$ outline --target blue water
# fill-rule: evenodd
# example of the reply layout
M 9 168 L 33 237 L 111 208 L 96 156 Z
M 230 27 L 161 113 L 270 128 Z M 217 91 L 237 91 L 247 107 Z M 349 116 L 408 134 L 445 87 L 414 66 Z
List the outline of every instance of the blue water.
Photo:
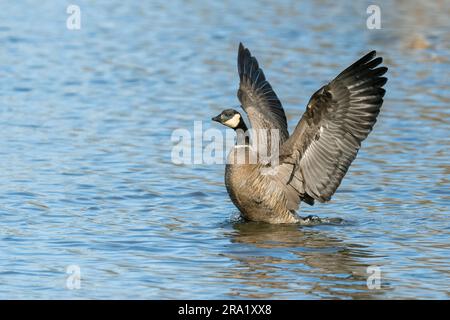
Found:
M 336 4 L 332 1 L 305 1 L 299 4 L 286 1 L 230 1 L 218 2 L 188 1 L 73 1 L 81 8 L 81 30 L 66 29 L 67 3 L 59 1 L 2 1 L 0 20 L 0 298 L 126 299 L 215 298 L 349 299 L 450 298 L 450 124 L 450 72 L 449 0 L 430 3 L 385 1 L 381 6 L 381 30 L 366 29 L 368 2 Z M 240 222 L 224 188 L 222 165 L 176 165 L 171 162 L 171 132 L 179 127 L 193 131 L 194 121 L 203 121 L 204 128 L 217 127 L 208 120 L 226 107 L 235 106 L 237 82 L 236 57 L 239 40 L 255 54 L 284 105 L 292 131 L 312 93 L 365 53 L 376 48 L 389 68 L 386 99 L 378 121 L 331 203 L 301 207 L 301 214 L 345 218 L 345 225 L 302 228 L 290 225 L 278 226 Z M 378 267 L 381 272 L 381 288 L 367 288 L 368 266 Z M 79 268 L 81 275 L 80 289 L 69 287 L 67 269 L 71 264 Z

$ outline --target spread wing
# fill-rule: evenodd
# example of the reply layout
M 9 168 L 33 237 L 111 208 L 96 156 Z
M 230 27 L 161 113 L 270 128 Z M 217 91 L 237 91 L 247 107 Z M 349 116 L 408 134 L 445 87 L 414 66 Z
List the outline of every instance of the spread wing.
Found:
M 302 117 L 290 138 L 282 146 L 280 152 L 280 166 L 283 172 L 289 172 L 289 177 L 283 177 L 287 187 L 294 188 L 301 200 L 313 205 L 314 199 L 322 202 L 330 200 L 340 184 L 350 165 L 355 158 L 363 140 L 368 136 L 374 125 L 382 104 L 385 91 L 382 87 L 387 83 L 387 78 L 381 76 L 387 72 L 387 67 L 377 67 L 383 62 L 381 57 L 375 58 L 376 52 L 372 51 L 346 69 L 333 80 L 313 94 Z
M 266 79 L 262 69 L 260 68 L 256 59 L 251 54 L 249 50 L 240 43 L 238 55 L 238 69 L 240 80 L 240 84 L 237 95 L 245 112 L 247 113 L 253 129 L 279 129 L 280 144 L 287 140 L 289 136 L 286 118 L 283 108 L 276 94 L 273 90 L 270 84 Z

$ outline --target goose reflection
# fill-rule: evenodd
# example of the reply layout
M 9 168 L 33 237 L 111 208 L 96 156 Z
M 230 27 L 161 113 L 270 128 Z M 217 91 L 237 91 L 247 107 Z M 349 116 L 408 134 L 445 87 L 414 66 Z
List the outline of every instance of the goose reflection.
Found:
M 369 290 L 367 286 L 367 266 L 376 264 L 382 258 L 370 252 L 367 247 L 355 244 L 350 244 L 321 232 L 319 228 L 301 228 L 295 225 L 273 225 L 261 223 L 245 222 L 234 223 L 230 238 L 232 243 L 240 243 L 239 247 L 231 245 L 224 255 L 236 262 L 236 266 L 225 271 L 224 278 L 238 279 L 239 285 L 234 285 L 229 295 L 258 299 L 281 298 L 335 298 L 364 299 L 381 299 L 389 288 L 383 281 L 381 289 Z

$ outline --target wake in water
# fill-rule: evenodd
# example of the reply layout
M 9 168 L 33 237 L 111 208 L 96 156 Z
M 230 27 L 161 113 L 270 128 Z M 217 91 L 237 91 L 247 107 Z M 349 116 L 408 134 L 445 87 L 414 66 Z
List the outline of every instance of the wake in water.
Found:
M 327 225 L 345 225 L 346 223 L 344 219 L 340 218 L 326 218 L 328 217 L 321 218 L 317 216 L 313 215 L 310 215 L 306 217 L 301 217 L 300 216 L 301 220 L 298 224 L 305 226 Z
M 329 225 L 346 225 L 350 224 L 350 222 L 338 217 L 330 217 L 332 218 L 327 217 L 321 218 L 314 215 L 310 215 L 305 217 L 299 217 L 299 222 L 291 224 L 294 225 L 306 226 Z M 229 218 L 230 223 L 241 223 L 250 222 L 244 218 L 239 212 L 234 212 Z

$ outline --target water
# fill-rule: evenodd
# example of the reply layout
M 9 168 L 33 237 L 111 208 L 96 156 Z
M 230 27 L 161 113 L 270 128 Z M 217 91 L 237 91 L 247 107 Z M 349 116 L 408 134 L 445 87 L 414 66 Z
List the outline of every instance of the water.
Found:
M 444 0 L 433 3 L 387 1 L 381 5 L 382 30 L 366 29 L 367 3 L 337 5 L 331 1 L 307 1 L 301 4 L 231 1 L 213 3 L 172 1 L 168 2 L 76 1 L 81 9 L 81 31 L 66 29 L 66 3 L 57 1 L 3 1 L 0 13 L 0 238 L 0 298 L 135 298 L 139 299 L 198 298 L 334 298 L 345 299 L 450 298 L 450 255 L 449 74 L 450 68 L 448 21 L 450 3 Z M 237 82 L 236 57 L 239 40 L 255 53 L 284 105 L 292 131 L 312 93 L 356 59 L 372 49 L 377 49 L 390 69 L 385 102 L 377 124 L 330 204 L 302 205 L 301 214 L 345 218 L 345 225 L 302 228 L 290 225 L 278 226 L 240 222 L 224 188 L 222 165 L 174 165 L 171 161 L 171 132 L 177 128 L 193 129 L 193 120 L 203 121 L 204 128 L 219 127 L 209 121 L 225 107 L 235 106 Z M 69 290 L 66 270 L 71 264 L 81 268 L 81 289 Z M 366 284 L 369 266 L 381 268 L 381 289 L 369 290 Z

